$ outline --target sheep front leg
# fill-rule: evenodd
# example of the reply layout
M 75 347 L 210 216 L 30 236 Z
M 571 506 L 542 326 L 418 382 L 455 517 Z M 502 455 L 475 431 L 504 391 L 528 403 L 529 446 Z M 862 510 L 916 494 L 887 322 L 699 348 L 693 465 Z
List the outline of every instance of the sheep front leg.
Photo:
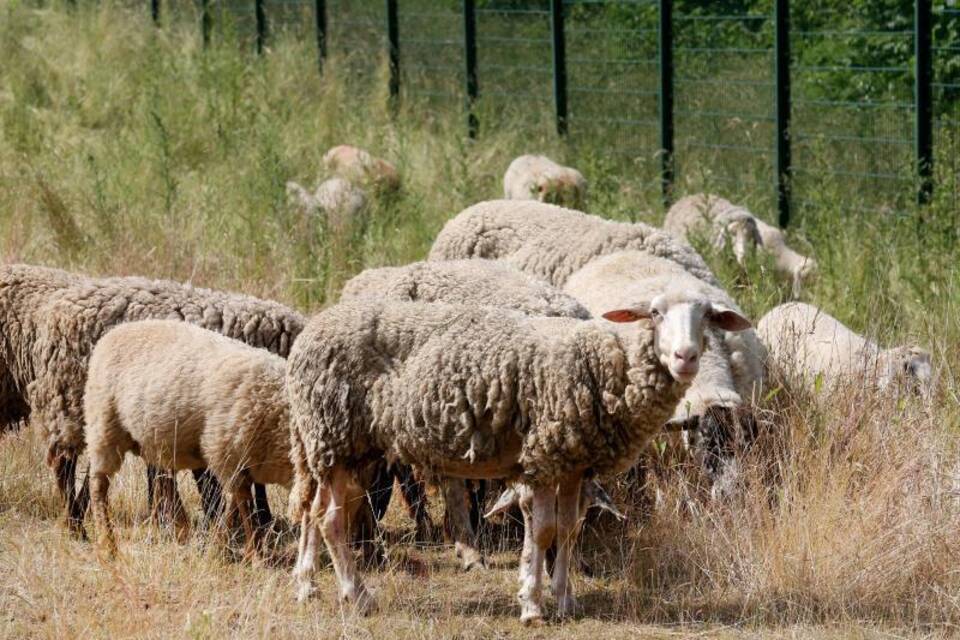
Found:
M 441 482 L 445 501 L 446 511 L 446 522 L 455 545 L 456 556 L 461 560 L 463 569 L 482 568 L 486 566 L 485 560 L 476 547 L 476 535 L 470 519 L 469 498 L 465 482 L 461 480 L 446 479 Z
M 75 489 L 77 460 L 76 456 L 62 451 L 53 458 L 52 466 L 57 482 L 58 489 L 64 502 L 65 514 L 65 521 L 70 532 L 82 539 L 87 539 L 83 524 L 83 513 L 77 513 L 77 498 Z
M 100 547 L 108 557 L 113 558 L 117 556 L 117 546 L 109 511 L 108 495 L 110 483 L 109 475 L 101 472 L 90 476 L 90 487 L 92 507 L 98 542 Z
M 302 509 L 301 526 L 297 560 L 294 570 L 294 575 L 297 585 L 297 600 L 302 603 L 311 597 L 315 590 L 313 583 L 313 576 L 316 570 L 316 561 L 319 550 L 320 531 L 317 517 L 326 511 L 329 492 L 324 486 L 317 486 L 311 505 Z
M 232 509 L 238 513 L 245 538 L 245 545 L 243 555 L 245 560 L 250 561 L 256 556 L 259 535 L 263 531 L 255 525 L 252 507 L 254 501 L 253 494 L 250 489 L 250 483 L 241 483 L 230 494 Z
M 569 582 L 569 570 L 572 554 L 579 532 L 581 515 L 580 508 L 581 478 L 577 477 L 563 482 L 558 487 L 556 528 L 557 542 L 557 552 L 552 584 L 554 594 L 557 599 L 558 608 L 557 615 L 562 618 L 572 614 L 576 606 L 576 600 Z
M 349 537 L 351 521 L 356 510 L 364 499 L 364 491 L 356 482 L 350 472 L 342 467 L 334 467 L 327 478 L 320 483 L 321 491 L 327 491 L 326 507 L 320 522 L 320 528 L 333 564 L 340 588 L 340 601 L 354 604 L 358 612 L 366 613 L 375 608 L 375 601 L 366 589 L 357 570 Z
M 537 623 L 542 620 L 542 601 L 544 562 L 547 549 L 552 545 L 556 534 L 556 493 L 554 487 L 540 487 L 534 488 L 520 484 L 518 488 L 520 507 L 524 517 L 525 531 L 523 547 L 520 564 L 520 581 L 521 585 L 518 596 L 521 606 L 521 621 L 525 624 Z

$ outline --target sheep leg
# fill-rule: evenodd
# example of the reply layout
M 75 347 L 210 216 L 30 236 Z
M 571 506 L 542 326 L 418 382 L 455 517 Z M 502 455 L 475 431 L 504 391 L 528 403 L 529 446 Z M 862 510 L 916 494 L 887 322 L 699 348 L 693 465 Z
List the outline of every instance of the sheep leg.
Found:
M 192 472 L 200 497 L 205 522 L 208 526 L 215 522 L 222 515 L 224 507 L 222 492 L 222 488 L 216 477 L 207 469 L 194 469 Z
M 435 527 L 427 509 L 428 503 L 424 484 L 417 479 L 410 465 L 394 465 L 394 470 L 409 516 L 416 524 L 416 541 L 423 543 L 433 542 L 435 538 Z
M 441 482 L 446 508 L 445 523 L 454 542 L 456 555 L 461 561 L 463 570 L 469 570 L 475 567 L 482 568 L 486 566 L 485 560 L 476 547 L 476 535 L 470 519 L 469 500 L 466 484 L 463 480 L 446 479 Z
M 110 475 L 101 472 L 93 475 L 90 480 L 92 507 L 98 542 L 99 546 L 108 557 L 113 558 L 117 556 L 117 546 L 109 511 L 108 495 L 110 483 Z
M 162 525 L 173 525 L 176 538 L 181 544 L 187 541 L 190 526 L 188 517 L 181 501 L 177 486 L 176 471 L 170 470 L 158 470 L 155 479 L 155 498 L 157 502 L 155 515 Z
M 569 583 L 569 570 L 573 549 L 578 536 L 581 522 L 580 504 L 581 478 L 577 478 L 563 481 L 558 488 L 556 526 L 556 559 L 553 572 L 552 587 L 558 606 L 558 616 L 562 618 L 572 614 L 576 604 L 572 587 Z
M 65 520 L 69 531 L 83 540 L 87 539 L 83 524 L 83 516 L 82 512 L 77 518 L 76 492 L 75 487 L 77 458 L 72 455 L 61 453 L 54 459 L 53 468 L 57 481 L 57 485 L 65 506 Z
M 257 555 L 258 534 L 263 531 L 255 523 L 255 515 L 251 507 L 254 503 L 253 495 L 250 489 L 250 483 L 242 482 L 231 494 L 231 509 L 239 516 L 245 539 L 245 545 L 243 555 L 245 560 L 250 561 Z
M 521 606 L 521 621 L 525 624 L 537 623 L 542 620 L 542 598 L 544 571 L 544 560 L 546 551 L 553 543 L 556 533 L 556 493 L 553 487 L 543 487 L 533 488 L 520 484 L 518 488 L 520 507 L 524 517 L 525 529 L 523 548 L 520 564 L 520 581 L 521 585 L 518 596 Z
M 352 516 L 364 498 L 364 492 L 355 481 L 350 472 L 342 467 L 334 467 L 327 478 L 320 483 L 322 490 L 327 492 L 325 510 L 320 521 L 320 528 L 333 564 L 340 588 L 340 601 L 354 604 L 359 613 L 367 613 L 375 607 L 375 602 L 365 587 L 357 570 L 352 551 L 349 535 Z
M 257 483 L 253 485 L 253 502 L 254 508 L 253 515 L 258 534 L 258 539 L 263 537 L 270 529 L 273 522 L 273 518 L 269 504 L 265 485 Z
M 326 511 L 329 493 L 325 487 L 317 486 L 311 505 L 302 509 L 300 536 L 297 561 L 294 570 L 294 578 L 298 585 L 297 594 L 297 600 L 302 603 L 309 599 L 315 590 L 312 579 L 316 569 L 316 561 L 319 550 L 319 543 L 320 537 L 318 521 L 318 516 Z

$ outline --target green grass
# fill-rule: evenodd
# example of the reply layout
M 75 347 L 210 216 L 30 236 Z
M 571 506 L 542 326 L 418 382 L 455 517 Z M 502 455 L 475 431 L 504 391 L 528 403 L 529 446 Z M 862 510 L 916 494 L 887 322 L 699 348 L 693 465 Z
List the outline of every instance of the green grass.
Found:
M 469 141 L 460 110 L 407 95 L 393 112 L 386 95 L 386 69 L 379 58 L 359 77 L 357 58 L 333 56 L 320 77 L 312 40 L 278 35 L 260 59 L 223 29 L 205 51 L 195 21 L 167 16 L 162 30 L 154 28 L 145 7 L 128 8 L 109 2 L 76 8 L 0 0 L 0 260 L 47 264 L 100 275 L 144 274 L 275 298 L 309 311 L 333 302 L 344 280 L 365 267 L 423 259 L 443 223 L 469 204 L 501 195 L 501 174 L 519 153 L 543 152 L 580 169 L 591 182 L 589 211 L 609 218 L 656 223 L 662 218 L 655 151 L 625 157 L 611 153 L 607 136 L 560 139 L 519 104 L 503 108 L 481 103 L 482 135 Z M 896 213 L 850 206 L 868 199 L 859 187 L 829 174 L 838 152 L 825 146 L 812 164 L 817 186 L 791 230 L 791 242 L 817 256 L 822 274 L 803 295 L 853 327 L 891 343 L 914 341 L 932 350 L 940 383 L 932 410 L 893 398 L 838 395 L 821 404 L 783 393 L 762 407 L 766 421 L 783 435 L 772 461 L 756 462 L 756 484 L 737 505 L 707 507 L 698 519 L 678 508 L 639 528 L 631 523 L 589 549 L 608 570 L 586 583 L 587 618 L 562 629 L 568 637 L 691 632 L 842 636 L 855 626 L 915 633 L 944 633 L 960 622 L 959 514 L 951 483 L 958 470 L 955 440 L 960 424 L 956 379 L 960 357 L 960 249 L 955 191 L 941 187 L 932 206 Z M 0 565 L 16 567 L 0 584 L 0 599 L 25 616 L 0 619 L 11 635 L 77 633 L 87 628 L 131 634 L 131 619 L 158 625 L 159 635 L 309 634 L 333 620 L 326 634 L 373 635 L 394 628 L 403 609 L 419 622 L 405 626 L 401 636 L 495 636 L 498 628 L 522 634 L 513 620 L 512 567 L 467 582 L 446 567 L 424 587 L 401 572 L 382 575 L 392 615 L 361 623 L 338 618 L 329 596 L 313 614 L 292 606 L 285 569 L 221 568 L 191 547 L 142 545 L 141 530 L 124 533 L 137 559 L 118 568 L 105 568 L 82 546 L 54 533 L 55 502 L 38 444 L 26 434 L 0 444 L 0 494 Z M 404 184 L 398 195 L 375 196 L 366 222 L 337 236 L 286 203 L 285 181 L 317 182 L 324 150 L 339 143 L 357 144 L 396 163 Z M 700 158 L 677 185 L 680 194 L 707 189 L 730 196 L 771 221 L 769 180 L 735 158 L 714 154 Z M 727 255 L 701 247 L 714 270 L 753 319 L 787 298 L 789 289 L 759 257 L 742 269 Z M 52 573 L 83 584 L 80 601 L 46 586 Z M 265 574 L 272 608 L 251 614 L 251 597 Z M 772 463 L 779 479 L 776 505 L 759 481 Z M 948 144 L 940 144 L 942 185 L 954 185 Z M 684 487 L 678 474 L 665 488 L 668 504 L 681 505 Z M 208 598 L 222 583 L 241 605 Z M 151 604 L 148 614 L 127 601 L 131 589 Z M 710 176 L 742 174 L 743 180 L 729 189 Z M 36 535 L 44 554 L 23 542 Z M 56 614 L 35 621 L 46 605 Z

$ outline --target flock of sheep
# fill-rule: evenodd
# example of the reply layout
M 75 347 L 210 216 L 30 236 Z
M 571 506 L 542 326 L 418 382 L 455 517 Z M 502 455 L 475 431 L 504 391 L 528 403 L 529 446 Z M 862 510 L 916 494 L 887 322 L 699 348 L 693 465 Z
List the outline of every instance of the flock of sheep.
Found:
M 185 534 L 188 524 L 174 481 L 176 470 L 193 470 L 207 519 L 242 528 L 248 556 L 257 553 L 270 515 L 263 484 L 290 487 L 290 517 L 300 523 L 300 544 L 294 574 L 298 599 L 310 597 L 322 538 L 334 566 L 341 600 L 367 612 L 375 603 L 355 564 L 353 542 L 357 531 L 384 513 L 382 491 L 398 479 L 412 516 L 423 523 L 423 482 L 437 484 L 445 500 L 449 530 L 464 568 L 484 565 L 468 506 L 469 480 L 501 480 L 509 483 L 491 513 L 517 503 L 526 528 L 520 564 L 521 620 L 542 620 L 546 552 L 556 548 L 550 583 L 559 617 L 577 606 L 569 578 L 571 555 L 587 507 L 610 501 L 596 481 L 633 468 L 657 434 L 679 435 L 671 445 L 697 460 L 711 481 L 715 499 L 735 489 L 738 447 L 755 432 L 754 404 L 771 373 L 812 388 L 856 383 L 928 391 L 932 380 L 929 354 L 917 348 L 882 349 L 815 307 L 797 302 L 780 305 L 761 319 L 756 330 L 685 238 L 706 232 L 719 247 L 729 242 L 738 261 L 754 250 L 769 252 L 796 292 L 816 271 L 816 262 L 787 248 L 783 233 L 722 198 L 702 195 L 682 198 L 669 210 L 663 230 L 644 224 L 614 222 L 574 210 L 586 205 L 586 179 L 542 156 L 524 156 L 512 162 L 504 178 L 505 199 L 472 205 L 445 224 L 425 262 L 364 271 L 345 285 L 340 302 L 309 318 L 276 302 L 170 282 L 133 277 L 96 279 L 40 266 L 7 265 L 0 268 L 0 407 L 5 429 L 28 423 L 43 433 L 70 527 L 81 536 L 88 506 L 103 550 L 117 553 L 108 499 L 111 480 L 129 451 L 147 461 L 150 509 Z M 394 166 L 355 147 L 338 146 L 324 157 L 332 177 L 312 192 L 291 182 L 288 193 L 304 209 L 340 224 L 365 207 L 367 189 L 398 189 L 401 181 Z M 90 471 L 77 489 L 78 457 L 86 450 Z

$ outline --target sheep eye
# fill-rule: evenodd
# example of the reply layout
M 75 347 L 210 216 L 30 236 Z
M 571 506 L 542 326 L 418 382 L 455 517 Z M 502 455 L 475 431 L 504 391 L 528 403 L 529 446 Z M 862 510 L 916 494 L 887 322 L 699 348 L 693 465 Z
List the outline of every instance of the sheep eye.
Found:
M 651 317 L 654 319 L 658 319 L 662 316 L 661 315 L 660 311 L 656 309 L 652 309 L 651 312 Z

